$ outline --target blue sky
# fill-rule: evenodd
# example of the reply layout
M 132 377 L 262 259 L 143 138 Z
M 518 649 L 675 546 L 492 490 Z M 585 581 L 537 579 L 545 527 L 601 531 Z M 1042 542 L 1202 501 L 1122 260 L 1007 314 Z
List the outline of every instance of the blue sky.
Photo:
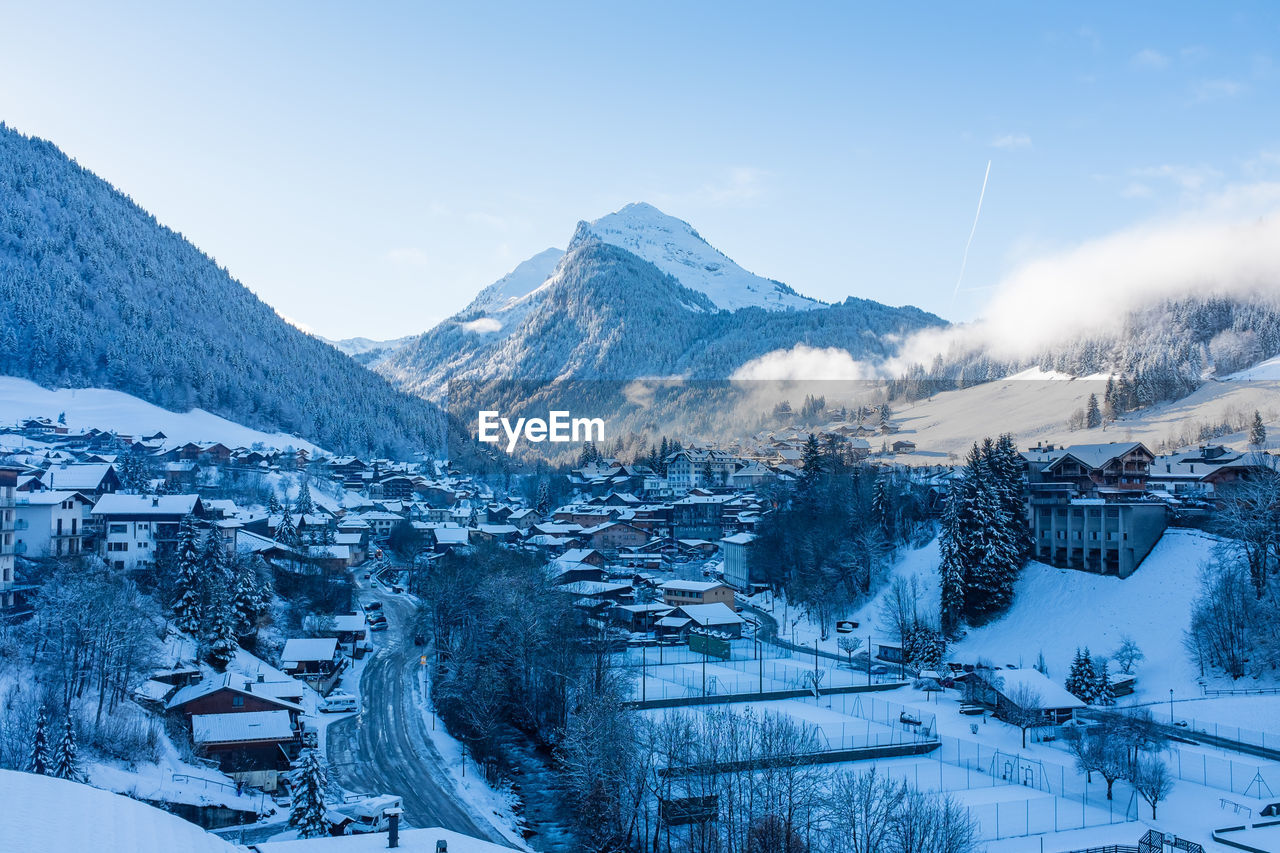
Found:
M 704 237 L 745 267 L 827 301 L 851 295 L 920 306 L 956 320 L 980 314 L 990 287 L 1028 260 L 1125 228 L 1198 209 L 1229 188 L 1280 179 L 1280 4 L 909 4 L 594 3 L 588 4 L 6 3 L 0 33 L 0 121 L 51 140 L 207 251 L 280 312 L 326 336 L 388 337 L 422 331 L 467 303 L 476 291 L 547 245 L 565 246 L 575 224 L 642 199 L 692 223 Z M 959 298 L 952 293 L 988 159 L 992 172 Z

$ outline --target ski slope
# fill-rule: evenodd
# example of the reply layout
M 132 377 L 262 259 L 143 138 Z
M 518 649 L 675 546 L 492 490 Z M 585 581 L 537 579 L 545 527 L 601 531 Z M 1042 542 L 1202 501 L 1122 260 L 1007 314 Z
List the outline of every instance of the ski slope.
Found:
M 317 446 L 299 437 L 283 433 L 268 433 L 246 427 L 201 409 L 184 412 L 172 412 L 125 393 L 106 389 L 47 389 L 29 381 L 13 377 L 0 377 L 0 424 L 13 424 L 22 419 L 41 417 L 56 421 L 63 413 L 69 430 L 77 432 L 94 428 L 133 436 L 163 432 L 169 445 L 189 442 L 218 441 L 230 447 L 249 447 L 259 443 L 266 447 L 304 449 L 311 453 L 321 451 Z

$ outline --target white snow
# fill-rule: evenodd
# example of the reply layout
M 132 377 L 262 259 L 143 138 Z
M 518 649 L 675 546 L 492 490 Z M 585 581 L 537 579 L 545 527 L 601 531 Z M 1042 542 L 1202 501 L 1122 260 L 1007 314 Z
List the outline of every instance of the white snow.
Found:
M 1244 370 L 1224 377 L 1225 381 L 1233 381 L 1280 380 L 1280 356 L 1276 356 Z
M 310 453 L 321 452 L 317 446 L 299 437 L 282 433 L 268 433 L 252 429 L 200 409 L 180 413 L 167 410 L 123 392 L 95 388 L 49 390 L 29 381 L 13 377 L 0 377 L 0 423 L 12 424 L 21 419 L 42 417 L 55 420 L 65 412 L 66 424 L 72 432 L 96 428 L 128 435 L 149 435 L 159 431 L 165 433 L 169 444 L 209 441 L 218 441 L 230 447 L 249 447 L 257 443 L 282 450 L 288 448 L 305 449 Z
M 653 264 L 688 288 L 705 293 L 718 308 L 731 311 L 753 305 L 773 311 L 806 310 L 822 307 L 823 303 L 789 291 L 785 285 L 748 272 L 704 240 L 687 222 L 667 215 L 647 203 L 635 203 L 585 225 L 590 233 L 603 241 L 624 249 Z
M 482 290 L 468 308 L 496 313 L 505 310 L 543 284 L 552 273 L 565 252 L 557 248 L 548 248 L 521 263 L 507 275 Z M 496 329 L 472 329 L 476 331 L 496 331 Z
M 233 853 L 237 848 L 194 824 L 138 801 L 82 784 L 49 777 L 6 770 L 0 771 L 0 849 L 8 851 L 46 851 L 50 853 L 79 853 L 85 851 L 127 851 L 134 853 Z

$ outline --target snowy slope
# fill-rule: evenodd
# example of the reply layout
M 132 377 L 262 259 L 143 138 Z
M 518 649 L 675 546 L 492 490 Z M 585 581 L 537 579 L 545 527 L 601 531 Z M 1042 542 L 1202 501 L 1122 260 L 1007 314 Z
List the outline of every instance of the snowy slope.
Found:
M 66 424 L 72 432 L 96 428 L 128 435 L 152 434 L 158 430 L 166 434 L 169 443 L 217 441 L 232 447 L 247 447 L 260 443 L 267 447 L 305 449 L 312 454 L 320 450 L 316 445 L 295 436 L 282 433 L 268 433 L 248 428 L 200 409 L 180 413 L 169 411 L 122 392 L 98 388 L 49 390 L 29 381 L 12 377 L 0 377 L 0 424 L 12 424 L 23 418 L 45 417 L 54 420 L 65 413 Z
M 54 778 L 8 770 L 0 770 L 0 843 L 0 848 L 9 851 L 49 851 L 53 853 L 75 853 L 79 851 L 130 851 L 136 853 L 232 853 L 237 847 L 183 819 L 138 801 L 82 784 Z
M 1259 363 L 1251 367 L 1225 377 L 1224 380 L 1231 381 L 1280 380 L 1280 355 Z
M 1125 633 L 1135 640 L 1148 658 L 1137 667 L 1138 683 L 1134 700 L 1167 698 L 1172 687 L 1178 699 L 1200 694 L 1197 667 L 1183 647 L 1183 635 L 1189 625 L 1191 605 L 1197 593 L 1199 576 L 1217 541 L 1214 537 L 1196 531 L 1169 529 L 1134 574 L 1125 579 L 1056 568 L 1035 562 L 1028 564 L 1017 584 L 1014 603 L 1008 614 L 969 633 L 954 649 L 964 659 L 987 658 L 997 665 L 1032 665 L 1043 651 L 1051 678 L 1061 684 L 1068 672 L 1077 647 L 1089 646 L 1095 658 L 1113 653 Z
M 333 340 L 321 337 L 320 339 L 347 355 L 352 356 L 357 356 L 384 350 L 393 350 L 403 345 L 412 339 L 412 335 L 400 338 L 387 340 L 375 340 L 363 337 L 356 337 L 339 340 Z
M 653 264 L 688 288 L 705 293 L 719 309 L 731 311 L 750 306 L 762 307 L 768 310 L 806 310 L 823 306 L 820 302 L 800 295 L 784 284 L 749 273 L 705 241 L 687 222 L 667 215 L 648 203 L 634 203 L 590 223 L 580 223 L 574 242 L 591 236 L 624 249 Z
M 477 310 L 488 312 L 499 312 L 511 307 L 514 303 L 534 291 L 549 278 L 565 252 L 555 247 L 544 250 L 526 260 L 505 276 L 482 290 L 468 307 L 468 311 Z

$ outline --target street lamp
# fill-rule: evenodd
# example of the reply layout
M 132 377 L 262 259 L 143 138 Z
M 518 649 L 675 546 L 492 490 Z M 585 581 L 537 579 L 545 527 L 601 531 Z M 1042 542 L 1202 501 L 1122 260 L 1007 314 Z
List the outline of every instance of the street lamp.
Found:
M 1174 689 L 1170 688 L 1169 692 L 1170 698 L 1170 725 L 1173 726 L 1174 724 L 1174 704 L 1173 706 Z

